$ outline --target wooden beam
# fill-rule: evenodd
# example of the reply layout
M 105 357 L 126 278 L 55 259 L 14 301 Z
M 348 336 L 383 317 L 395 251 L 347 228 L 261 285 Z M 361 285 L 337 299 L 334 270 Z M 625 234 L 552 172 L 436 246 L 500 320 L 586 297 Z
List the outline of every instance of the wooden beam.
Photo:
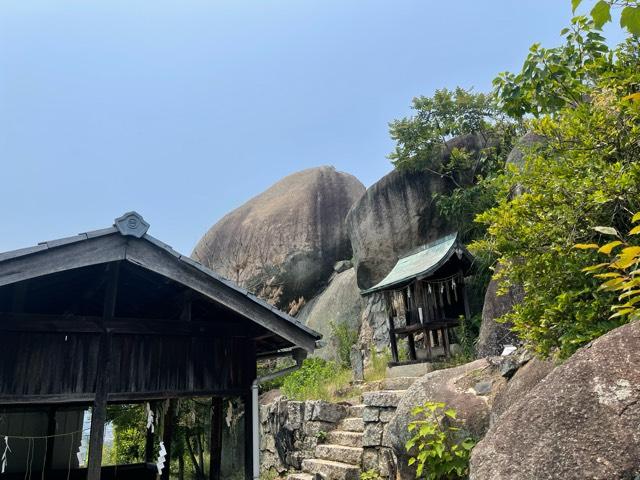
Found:
M 105 330 L 101 335 L 96 380 L 96 389 L 92 412 L 88 462 L 87 467 L 87 480 L 100 480 L 101 474 L 102 453 L 109 385 L 109 374 L 111 359 L 111 346 L 112 334 Z M 120 264 L 115 262 L 107 273 L 109 277 L 103 307 L 103 322 L 111 321 L 115 313 Z
M 31 254 L 8 259 L 0 262 L 0 286 L 6 285 L 37 277 L 82 267 L 124 260 L 127 243 L 127 238 L 115 233 L 114 234 L 75 242 L 53 248 L 42 248 Z
M 189 322 L 173 319 L 152 319 L 120 317 L 105 321 L 102 317 L 92 316 L 32 314 L 0 313 L 0 331 L 12 332 L 69 333 L 92 333 L 99 334 L 105 329 L 114 334 L 168 335 L 226 337 L 244 338 L 248 336 L 245 328 L 237 322 L 213 321 L 205 321 Z
M 211 424 L 210 447 L 210 457 L 209 480 L 221 480 L 222 441 L 223 404 L 223 399 L 220 397 L 212 397 L 211 414 Z
M 143 239 L 131 239 L 126 254 L 126 260 L 136 265 L 164 276 L 184 285 L 202 294 L 223 306 L 279 335 L 294 344 L 303 348 L 308 351 L 314 351 L 316 340 L 313 335 L 274 312 L 268 307 L 262 305 L 247 295 L 178 258 L 170 253 L 156 247 Z

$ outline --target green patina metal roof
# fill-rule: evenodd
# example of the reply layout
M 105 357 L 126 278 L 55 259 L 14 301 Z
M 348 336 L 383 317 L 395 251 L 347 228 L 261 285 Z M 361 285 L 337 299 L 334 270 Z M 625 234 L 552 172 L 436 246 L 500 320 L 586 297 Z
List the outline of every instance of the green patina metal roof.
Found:
M 401 257 L 393 268 L 385 278 L 377 284 L 370 288 L 361 292 L 363 296 L 377 291 L 389 289 L 393 287 L 398 287 L 416 278 L 421 277 L 423 278 L 433 274 L 453 255 L 457 252 L 471 261 L 472 257 L 463 245 L 458 242 L 458 234 L 454 233 L 427 244 Z

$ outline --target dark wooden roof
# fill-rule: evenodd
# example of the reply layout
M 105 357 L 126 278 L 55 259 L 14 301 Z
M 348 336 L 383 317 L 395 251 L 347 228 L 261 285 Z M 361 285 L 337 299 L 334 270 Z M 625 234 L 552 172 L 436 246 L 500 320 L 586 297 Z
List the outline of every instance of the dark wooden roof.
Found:
M 273 333 L 282 340 L 277 346 L 298 346 L 312 353 L 321 335 L 290 316 L 263 301 L 250 292 L 238 286 L 188 257 L 177 252 L 168 245 L 147 234 L 148 225 L 138 213 L 130 212 L 117 219 L 114 227 L 83 233 L 75 236 L 44 242 L 32 247 L 0 254 L 0 287 L 57 273 L 118 261 L 126 262 L 185 286 L 221 306 L 228 309 Z

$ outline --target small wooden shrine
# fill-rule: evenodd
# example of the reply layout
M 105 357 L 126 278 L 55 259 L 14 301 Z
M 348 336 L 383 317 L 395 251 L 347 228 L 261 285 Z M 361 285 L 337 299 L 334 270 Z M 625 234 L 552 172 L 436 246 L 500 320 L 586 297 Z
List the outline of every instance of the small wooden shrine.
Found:
M 233 478 L 254 478 L 257 418 L 251 393 L 257 391 L 256 360 L 291 355 L 301 362 L 321 335 L 146 233 L 149 225 L 134 211 L 117 218 L 113 227 L 47 242 L 20 250 L 0 254 L 0 479 L 156 479 L 169 480 L 170 474 L 178 398 L 206 398 L 210 407 L 209 480 L 232 477 L 220 471 L 223 455 L 230 456 L 223 445 L 223 398 L 244 402 L 244 452 Z M 119 404 L 146 406 L 148 413 L 145 454 L 139 463 L 126 465 L 104 464 L 103 451 L 108 406 Z
M 388 317 L 392 365 L 432 360 L 438 352 L 448 357 L 452 353 L 450 348 L 452 329 L 459 325 L 461 317 L 469 319 L 470 314 L 465 282 L 473 261 L 473 257 L 459 240 L 457 234 L 452 234 L 420 247 L 402 256 L 386 277 L 376 285 L 362 292 L 362 295 L 370 295 L 377 292 L 384 295 Z M 399 340 L 406 338 L 409 359 L 401 362 L 398 350 Z

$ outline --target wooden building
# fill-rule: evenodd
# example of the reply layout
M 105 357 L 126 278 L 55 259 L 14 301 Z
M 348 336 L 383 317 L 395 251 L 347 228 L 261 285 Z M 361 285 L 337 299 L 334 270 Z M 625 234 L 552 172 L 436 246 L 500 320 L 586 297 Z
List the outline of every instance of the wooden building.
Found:
M 256 379 L 256 360 L 262 357 L 293 355 L 299 361 L 313 350 L 321 335 L 147 234 L 148 224 L 134 211 L 116 219 L 114 227 L 43 243 L 33 247 L 0 254 L 0 468 L 0 478 L 89 478 L 158 478 L 156 453 L 161 442 L 167 453 L 161 477 L 168 480 L 176 399 L 184 397 L 205 397 L 211 400 L 211 439 L 209 479 L 220 479 L 222 397 L 239 397 L 245 401 L 245 419 L 252 418 L 251 388 Z M 147 458 L 138 465 L 102 467 L 102 449 L 107 405 L 117 403 L 147 403 L 163 414 L 147 432 Z M 245 421 L 245 479 L 252 478 L 252 421 Z M 90 430 L 87 465 L 81 468 L 76 455 L 82 430 Z M 91 408 L 90 426 L 83 426 L 83 412 Z
M 384 296 L 388 318 L 392 365 L 433 360 L 435 346 L 446 356 L 450 355 L 451 330 L 458 325 L 461 317 L 469 318 L 470 314 L 466 288 L 464 279 L 469 273 L 474 258 L 459 240 L 457 234 L 451 234 L 408 253 L 400 258 L 386 277 L 377 284 L 361 293 L 366 296 L 377 292 Z M 406 338 L 409 359 L 401 363 L 398 349 L 398 341 Z M 425 356 L 419 356 L 421 345 Z

